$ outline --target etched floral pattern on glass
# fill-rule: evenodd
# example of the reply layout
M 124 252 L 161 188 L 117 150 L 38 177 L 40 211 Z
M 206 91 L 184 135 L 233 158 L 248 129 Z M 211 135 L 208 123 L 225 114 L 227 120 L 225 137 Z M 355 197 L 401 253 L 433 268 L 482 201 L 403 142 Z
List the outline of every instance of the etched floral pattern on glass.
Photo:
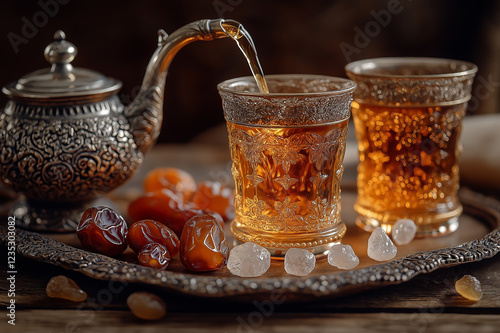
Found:
M 340 198 L 340 187 L 337 185 L 342 175 L 342 160 L 344 152 L 344 142 L 347 129 L 345 121 L 330 124 L 302 127 L 251 127 L 227 122 L 232 156 L 234 162 L 232 168 L 236 184 L 236 205 L 242 205 L 242 209 L 238 210 L 236 220 L 242 221 L 247 227 L 269 231 L 315 231 L 337 223 L 340 211 L 335 208 Z

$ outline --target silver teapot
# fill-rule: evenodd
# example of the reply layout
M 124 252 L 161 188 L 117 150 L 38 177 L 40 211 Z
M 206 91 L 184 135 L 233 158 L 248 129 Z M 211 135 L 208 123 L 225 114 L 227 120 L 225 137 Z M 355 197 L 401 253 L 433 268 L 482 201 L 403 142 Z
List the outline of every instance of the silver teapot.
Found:
M 240 23 L 230 20 L 217 19 L 196 21 L 177 30 L 169 36 L 161 29 L 158 33 L 158 46 L 149 63 L 139 93 L 130 105 L 125 107 L 117 96 L 122 84 L 117 80 L 91 70 L 73 67 L 72 62 L 77 54 L 76 46 L 67 41 L 62 31 L 56 31 L 53 42 L 45 48 L 44 55 L 52 67 L 36 71 L 6 86 L 2 90 L 10 99 L 0 115 L 0 181 L 21 195 L 10 211 L 19 226 L 29 229 L 54 232 L 70 231 L 75 229 L 84 210 L 103 194 L 115 189 L 131 177 L 143 161 L 145 155 L 154 144 L 159 134 L 163 115 L 162 109 L 166 74 L 173 57 L 186 44 L 197 40 L 209 41 L 216 38 L 233 37 L 226 28 L 238 28 Z

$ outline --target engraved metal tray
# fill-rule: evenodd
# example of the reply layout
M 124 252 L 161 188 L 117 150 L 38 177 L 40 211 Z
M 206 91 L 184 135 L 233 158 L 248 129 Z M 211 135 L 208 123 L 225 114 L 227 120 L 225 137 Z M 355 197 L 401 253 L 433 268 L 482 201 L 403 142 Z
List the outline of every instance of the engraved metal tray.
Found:
M 185 270 L 176 257 L 166 272 L 136 265 L 133 252 L 129 249 L 121 256 L 116 259 L 82 250 L 75 234 L 57 235 L 41 234 L 17 229 L 17 252 L 26 257 L 77 271 L 96 279 L 112 280 L 149 285 L 181 293 L 204 297 L 243 299 L 249 296 L 254 299 L 260 295 L 264 297 L 277 291 L 288 296 L 287 300 L 306 300 L 321 297 L 336 297 L 376 288 L 405 282 L 420 274 L 428 273 L 438 269 L 482 260 L 496 255 L 500 250 L 500 202 L 464 188 L 460 193 L 460 198 L 464 206 L 464 213 L 460 218 L 460 227 L 452 234 L 438 238 L 416 239 L 408 245 L 398 247 L 398 254 L 395 260 L 379 263 L 366 256 L 366 246 L 369 234 L 361 230 L 354 225 L 355 214 L 352 207 L 355 199 L 355 192 L 344 190 L 342 194 L 342 213 L 344 222 L 349 226 L 342 243 L 352 245 L 360 259 L 360 264 L 356 269 L 347 271 L 337 269 L 329 265 L 326 260 L 319 260 L 316 267 L 310 275 L 303 277 L 290 276 L 284 271 L 283 262 L 277 261 L 273 262 L 269 271 L 259 278 L 242 278 L 234 276 L 225 268 L 218 271 L 199 274 L 194 274 Z M 0 244 L 7 244 L 7 229 L 0 227 Z

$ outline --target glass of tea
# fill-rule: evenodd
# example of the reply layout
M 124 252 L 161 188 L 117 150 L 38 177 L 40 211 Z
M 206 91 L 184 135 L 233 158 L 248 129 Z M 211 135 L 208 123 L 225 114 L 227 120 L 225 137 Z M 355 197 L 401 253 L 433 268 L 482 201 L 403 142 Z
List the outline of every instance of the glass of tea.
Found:
M 395 221 L 402 218 L 412 219 L 417 224 L 417 236 L 437 236 L 455 231 L 458 227 L 458 218 L 463 209 L 457 197 L 459 182 L 458 158 L 461 148 L 459 141 L 462 120 L 466 112 L 467 102 L 471 96 L 471 87 L 477 68 L 474 64 L 456 60 L 429 58 L 378 58 L 353 62 L 346 66 L 346 75 L 357 83 L 352 110 L 359 150 L 358 178 L 357 182 L 358 194 L 355 209 L 358 215 L 357 224 L 368 231 L 380 226 L 390 233 Z
M 340 217 L 340 181 L 342 176 L 347 126 L 355 83 L 346 79 L 317 75 L 270 75 L 266 77 L 269 93 L 260 93 L 253 77 L 238 78 L 219 83 L 218 88 L 221 97 L 228 131 L 233 175 L 235 183 L 235 218 L 231 225 L 231 231 L 237 243 L 253 242 L 267 248 L 274 257 L 282 257 L 289 248 L 304 248 L 319 256 L 323 255 L 333 244 L 340 241 L 347 230 Z

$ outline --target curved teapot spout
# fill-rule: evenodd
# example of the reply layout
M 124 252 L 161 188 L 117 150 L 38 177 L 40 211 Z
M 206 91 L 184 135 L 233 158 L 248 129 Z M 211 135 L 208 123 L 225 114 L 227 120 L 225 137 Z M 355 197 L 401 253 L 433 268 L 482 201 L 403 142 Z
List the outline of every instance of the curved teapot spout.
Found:
M 207 19 L 193 22 L 180 28 L 169 36 L 162 30 L 158 30 L 158 46 L 153 55 L 148 65 L 139 94 L 125 110 L 125 115 L 130 123 L 131 131 L 134 137 L 138 150 L 145 154 L 154 144 L 159 134 L 162 122 L 163 114 L 163 105 L 164 89 L 167 71 L 172 60 L 176 54 L 181 48 L 190 43 L 196 41 L 209 41 L 218 38 L 233 37 L 231 34 L 231 27 L 237 29 L 241 26 L 237 21 L 220 19 L 210 20 Z

